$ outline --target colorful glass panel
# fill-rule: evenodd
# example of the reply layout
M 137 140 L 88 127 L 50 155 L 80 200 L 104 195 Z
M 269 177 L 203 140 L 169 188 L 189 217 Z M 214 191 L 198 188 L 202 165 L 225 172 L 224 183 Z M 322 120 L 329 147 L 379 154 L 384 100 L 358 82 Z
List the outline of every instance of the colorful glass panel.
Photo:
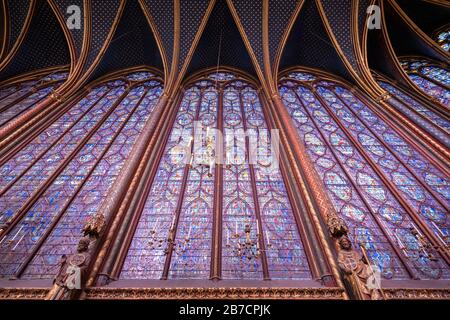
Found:
M 424 185 L 423 173 L 409 165 L 401 165 L 399 158 L 409 164 L 422 158 L 416 159 L 417 151 L 410 154 L 414 158 L 402 159 L 400 155 L 401 150 L 413 151 L 412 147 L 400 139 L 398 135 L 350 92 L 342 87 L 335 87 L 329 82 L 316 82 L 314 86 L 310 80 L 301 85 L 281 83 L 280 91 L 284 101 L 295 123 L 319 174 L 329 192 L 336 209 L 350 226 L 352 236 L 355 244 L 363 244 L 368 251 L 370 259 L 379 266 L 386 278 L 403 278 L 407 275 L 406 268 L 393 248 L 400 248 L 403 255 L 402 259 L 421 279 L 449 278 L 448 266 L 441 260 L 435 261 L 421 252 L 418 239 L 410 232 L 417 227 L 398 199 L 389 189 L 384 181 L 386 175 L 421 216 L 432 227 L 439 224 L 439 229 L 435 228 L 434 232 L 448 232 L 447 216 L 441 203 L 446 204 L 447 196 L 441 194 L 432 196 Z M 426 208 L 438 213 L 433 218 L 421 212 Z M 382 142 L 378 136 L 380 128 L 385 135 Z M 375 168 L 368 162 L 368 158 L 375 162 Z M 385 147 L 387 139 L 392 144 Z M 431 170 L 438 170 L 427 163 Z M 446 177 L 440 173 L 439 177 Z
M 265 242 L 269 276 L 273 280 L 284 280 L 288 279 L 303 280 L 312 278 L 307 259 L 302 243 L 294 214 L 283 179 L 274 147 L 271 138 L 260 101 L 257 92 L 252 88 L 248 87 L 243 89 L 241 93 L 243 110 L 242 110 L 246 128 L 258 143 L 258 155 L 256 163 L 253 167 L 256 185 L 255 196 L 259 204 L 263 233 L 261 237 Z
M 54 73 L 37 78 L 1 88 L 0 89 L 0 128 L 24 112 L 31 109 L 46 98 L 64 82 L 68 75 L 68 72 L 56 72 Z
M 24 278 L 35 279 L 54 277 L 61 255 L 72 253 L 78 242 L 83 223 L 102 206 L 111 187 L 119 173 L 137 138 L 141 132 L 162 92 L 162 84 L 158 81 L 151 81 L 132 87 L 129 92 L 125 91 L 125 81 L 116 80 L 97 87 L 53 123 L 5 164 L 0 169 L 7 174 L 7 179 L 2 180 L 1 203 L 1 223 L 9 222 L 15 216 L 20 220 L 0 242 L 0 273 L 2 277 L 15 275 L 20 271 Z M 27 154 L 27 150 L 34 150 L 35 151 Z
M 340 118 L 343 125 L 347 127 L 354 138 L 358 140 L 369 156 L 379 167 L 385 175 L 397 188 L 410 205 L 427 223 L 437 236 L 441 238 L 441 233 L 448 234 L 450 225 L 448 207 L 450 196 L 450 181 L 443 172 L 439 170 L 428 161 L 379 117 L 374 114 L 366 105 L 356 98 L 347 90 L 341 87 L 336 87 L 335 92 L 340 99 L 337 103 L 329 106 L 338 117 L 343 112 L 351 112 L 354 117 L 354 124 L 350 124 L 345 117 Z M 318 88 L 319 92 L 328 89 Z
M 439 33 L 436 38 L 436 41 L 444 51 L 450 52 L 450 28 Z
M 212 232 L 215 171 L 212 167 L 197 164 L 199 159 L 194 159 L 193 164 L 188 173 L 180 213 L 180 219 L 175 240 L 179 245 L 173 253 L 170 268 L 169 277 L 173 279 L 205 279 L 209 277 L 210 271 Z M 215 87 L 208 87 L 203 89 L 202 98 L 198 113 L 198 120 L 204 128 L 213 129 L 217 129 L 218 99 L 218 93 Z M 205 147 L 205 143 L 198 145 L 194 142 L 194 155 L 200 155 Z M 184 243 L 185 239 L 189 239 L 189 243 Z
M 219 72 L 208 77 L 212 80 L 201 80 L 187 90 L 180 105 L 175 121 L 154 179 L 124 264 L 120 277 L 124 279 L 160 279 L 166 267 L 169 279 L 209 279 L 211 262 L 215 197 L 220 194 L 222 205 L 221 213 L 222 221 L 222 279 L 245 279 L 264 280 L 261 256 L 251 260 L 236 253 L 237 235 L 245 237 L 245 226 L 250 226 L 250 240 L 260 246 L 257 235 L 258 225 L 262 224 L 263 233 L 260 237 L 265 243 L 269 276 L 274 279 L 311 279 L 311 275 L 294 216 L 281 173 L 278 168 L 269 172 L 267 164 L 272 159 L 263 153 L 256 164 L 233 162 L 218 166 L 199 164 L 199 158 L 208 142 L 208 133 L 199 144 L 194 143 L 194 123 L 199 120 L 205 132 L 222 127 L 225 135 L 223 145 L 225 150 L 235 149 L 232 154 L 246 158 L 245 142 L 241 136 L 235 134 L 236 143 L 226 138 L 230 130 L 242 130 L 251 129 L 256 135 L 256 140 L 271 140 L 262 133 L 267 127 L 257 92 L 242 80 L 232 74 Z M 169 232 L 173 227 L 175 234 L 175 249 L 166 251 Z M 222 190 L 214 190 L 220 173 Z M 186 155 L 190 155 L 193 150 L 192 162 L 186 161 Z M 218 138 L 214 133 L 212 142 L 215 146 Z M 260 211 L 260 221 L 257 216 L 258 207 Z
M 232 80 L 236 78 L 235 75 L 229 73 L 223 72 L 217 72 L 209 75 L 208 78 L 215 81 L 228 81 Z
M 225 137 L 224 142 L 224 148 L 229 159 L 223 171 L 223 199 L 222 203 L 223 209 L 222 219 L 223 223 L 222 250 L 222 278 L 227 279 L 263 279 L 261 259 L 247 259 L 236 254 L 237 246 L 245 239 L 245 227 L 250 225 L 250 240 L 258 244 L 257 218 L 255 212 L 255 206 L 253 193 L 252 172 L 248 161 L 245 135 L 246 125 L 241 104 L 241 88 L 230 86 L 224 89 L 223 97 L 223 125 Z
M 450 107 L 450 73 L 447 69 L 432 63 L 425 60 L 409 59 L 402 59 L 401 63 L 404 69 L 412 81 L 426 94 L 434 98 L 445 106 Z
M 402 102 L 405 107 L 399 106 L 397 103 L 393 104 L 398 110 L 406 115 L 417 124 L 429 132 L 433 134 L 446 145 L 450 146 L 449 138 L 450 130 L 450 121 L 447 120 L 446 117 L 426 106 L 394 86 L 387 82 L 379 80 L 378 82 L 382 88 L 386 90 L 397 99 Z M 428 124 L 430 122 L 440 130 L 437 130 Z
M 193 136 L 194 123 L 198 118 L 198 111 L 202 98 L 202 90 L 194 86 L 187 91 L 182 101 L 166 146 L 165 151 L 158 168 L 157 173 L 146 202 L 125 262 L 121 274 L 121 278 L 130 279 L 160 279 L 163 273 L 166 257 L 164 240 L 168 238 L 175 220 L 175 214 L 180 198 L 183 181 L 186 171 L 183 159 L 187 156 L 187 150 L 191 143 L 189 137 Z

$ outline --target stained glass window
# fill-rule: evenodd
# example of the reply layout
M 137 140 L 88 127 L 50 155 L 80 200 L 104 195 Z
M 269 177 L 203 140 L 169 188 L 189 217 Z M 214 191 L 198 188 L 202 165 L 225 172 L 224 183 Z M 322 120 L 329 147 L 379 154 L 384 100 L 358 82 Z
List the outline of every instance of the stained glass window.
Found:
M 88 218 L 98 211 L 104 202 L 112 185 L 119 174 L 133 146 L 150 116 L 163 90 L 161 79 L 150 73 L 140 73 L 127 77 L 135 81 L 130 84 L 122 77 L 100 84 L 92 89 L 84 98 L 70 108 L 19 151 L 0 165 L 1 178 L 0 183 L 0 224 L 8 225 L 6 234 L 0 241 L 0 273 L 2 277 L 16 276 L 29 279 L 52 278 L 56 273 L 61 255 L 72 253 L 80 237 L 80 231 Z
M 377 75 L 376 78 L 378 83 L 381 87 L 389 92 L 393 97 L 387 100 L 395 109 L 407 117 L 417 125 L 423 129 L 428 133 L 448 147 L 450 147 L 450 122 L 438 107 L 426 105 L 406 92 L 406 91 L 392 83 L 391 81 L 384 77 Z
M 435 39 L 435 40 L 443 50 L 449 52 L 450 50 L 450 26 L 447 26 L 440 30 L 441 31 L 436 32 Z
M 27 77 L 27 79 L 22 81 L 18 80 L 16 83 L 0 88 L 0 128 L 10 121 L 26 111 L 34 107 L 60 86 L 66 80 L 68 73 L 64 71 L 55 71 L 43 76 Z
M 414 83 L 426 94 L 430 96 L 445 106 L 450 107 L 450 71 L 444 67 L 424 59 L 402 59 L 401 62 L 403 68 Z
M 280 93 L 319 176 L 320 176 L 336 210 L 349 225 L 351 237 L 357 248 L 364 245 L 372 263 L 380 267 L 383 277 L 389 279 L 402 279 L 406 278 L 435 279 L 450 277 L 449 267 L 437 251 L 425 247 L 422 241 L 429 241 L 424 234 L 424 229 L 430 230 L 435 238 L 444 246 L 448 244 L 450 231 L 449 213 L 450 181 L 446 175 L 431 163 L 417 150 L 382 119 L 371 106 L 343 85 L 329 81 L 325 81 L 313 75 L 309 76 L 299 72 L 287 75 L 280 82 Z
M 167 277 L 171 279 L 210 279 L 212 259 L 221 261 L 221 279 L 245 279 L 262 280 L 268 277 L 272 279 L 311 279 L 309 266 L 280 169 L 269 165 L 272 161 L 272 152 L 257 152 L 257 161 L 250 163 L 248 147 L 249 141 L 263 141 L 269 146 L 270 136 L 263 109 L 257 91 L 244 80 L 233 74 L 222 72 L 211 75 L 188 87 L 178 110 L 164 153 L 160 162 L 132 241 L 120 277 L 124 279 L 159 279 Z M 230 158 L 225 164 L 210 165 L 200 162 L 201 158 L 211 145 L 217 145 L 221 141 Z M 222 255 L 214 257 L 213 239 L 218 236 Z M 176 244 L 173 250 L 168 246 L 167 240 L 172 232 Z M 198 143 L 195 127 L 201 124 L 203 135 Z M 241 246 L 247 239 L 249 244 L 247 255 L 243 255 L 244 250 Z M 224 139 L 218 139 L 216 128 L 225 135 Z M 249 140 L 244 137 L 236 132 L 246 133 Z M 214 222 L 215 217 L 220 217 L 220 221 Z

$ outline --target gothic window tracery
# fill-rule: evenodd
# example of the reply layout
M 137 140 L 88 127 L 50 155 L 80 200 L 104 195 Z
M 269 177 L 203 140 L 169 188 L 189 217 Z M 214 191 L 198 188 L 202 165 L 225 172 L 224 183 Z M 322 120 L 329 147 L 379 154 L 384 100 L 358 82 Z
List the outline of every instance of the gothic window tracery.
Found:
M 329 192 L 333 204 L 336 210 L 349 225 L 351 236 L 355 244 L 365 247 L 372 263 L 379 266 L 384 277 L 388 279 L 418 278 L 425 279 L 450 278 L 449 267 L 439 253 L 425 247 L 422 242 L 425 238 L 435 237 L 443 247 L 449 242 L 450 225 L 449 216 L 449 178 L 431 163 L 417 150 L 376 113 L 365 100 L 341 84 L 307 72 L 293 72 L 283 77 L 279 87 L 281 96 L 298 130 L 299 135 L 306 148 L 325 187 Z M 431 231 L 432 235 L 428 235 L 424 230 Z
M 103 82 L 92 88 L 86 96 L 70 107 L 60 117 L 43 130 L 23 148 L 0 164 L 0 224 L 7 226 L 7 232 L 0 240 L 0 276 L 5 277 L 15 276 L 27 279 L 38 279 L 51 278 L 56 274 L 61 255 L 72 253 L 78 242 L 82 228 L 87 219 L 99 211 L 143 128 L 163 91 L 162 80 L 152 72 L 136 72 Z
M 212 259 L 221 261 L 221 279 L 245 279 L 262 280 L 268 277 L 272 279 L 312 279 L 308 263 L 280 169 L 270 167 L 272 154 L 259 153 L 254 164 L 248 161 L 249 156 L 248 145 L 249 141 L 270 140 L 266 119 L 258 93 L 247 81 L 232 73 L 218 72 L 205 77 L 187 88 L 180 105 L 163 155 L 161 159 L 136 230 L 131 231 L 134 235 L 120 275 L 120 279 L 162 279 L 167 275 L 167 279 L 210 279 Z M 211 166 L 200 164 L 199 159 L 209 142 L 215 145 L 221 142 L 232 155 L 227 164 Z M 206 133 L 203 143 L 195 144 L 194 129 L 196 121 L 200 121 Z M 172 228 L 175 241 L 174 249 L 167 250 L 167 240 Z M 214 256 L 213 240 L 216 236 L 219 240 L 221 256 Z M 250 132 L 247 143 L 240 135 L 235 136 L 226 134 L 239 131 Z M 225 134 L 223 141 L 214 134 L 209 140 L 207 132 L 215 132 L 216 128 Z M 251 248 L 238 250 L 247 239 L 252 244 Z M 172 161 L 183 159 L 191 151 L 193 156 L 182 161 Z M 255 140 L 249 138 L 253 134 Z
M 65 71 L 53 71 L 43 75 L 27 77 L 21 81 L 19 80 L 14 84 L 4 86 L 0 88 L 0 128 L 7 124 L 8 122 L 17 117 L 24 112 L 31 109 L 46 98 L 65 82 L 69 73 Z
M 403 68 L 413 82 L 426 94 L 430 96 L 445 106 L 450 107 L 450 72 L 447 68 L 424 59 L 410 58 L 400 59 Z

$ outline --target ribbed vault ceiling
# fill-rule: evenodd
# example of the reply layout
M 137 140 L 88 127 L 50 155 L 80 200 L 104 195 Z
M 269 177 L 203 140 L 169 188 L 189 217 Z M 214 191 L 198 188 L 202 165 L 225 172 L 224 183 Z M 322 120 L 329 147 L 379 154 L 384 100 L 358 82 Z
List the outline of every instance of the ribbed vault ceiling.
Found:
M 93 68 L 87 80 L 93 80 L 110 72 L 129 67 L 147 65 L 155 67 L 176 78 L 186 63 L 185 78 L 200 70 L 216 66 L 219 60 L 220 65 L 239 69 L 254 76 L 258 67 L 264 71 L 264 63 L 273 68 L 282 45 L 279 70 L 296 65 L 312 67 L 333 73 L 355 83 L 354 77 L 349 70 L 357 68 L 357 56 L 352 51 L 353 45 L 342 41 L 353 41 L 351 37 L 343 38 L 338 35 L 339 24 L 348 27 L 353 17 L 347 11 L 351 8 L 353 0 L 344 1 L 342 6 L 337 6 L 328 0 L 270 0 L 265 4 L 251 5 L 240 0 L 199 0 L 194 4 L 188 0 L 179 0 L 179 7 L 172 2 L 156 0 L 109 0 L 101 1 L 93 0 L 90 7 L 84 9 L 82 0 L 36 0 L 30 28 L 25 32 L 28 9 L 33 2 L 28 0 L 6 0 L 6 17 L 9 21 L 3 57 L 18 41 L 18 49 L 11 60 L 0 68 L 0 80 L 13 76 L 49 66 L 74 64 L 84 73 Z M 386 19 L 391 40 L 398 55 L 415 54 L 438 58 L 399 18 L 390 5 L 386 5 Z M 450 9 L 419 0 L 395 0 L 401 8 L 426 34 L 431 35 L 435 29 L 449 20 Z M 84 34 L 78 30 L 68 30 L 61 21 L 67 16 L 66 7 L 75 3 L 91 15 L 93 32 Z M 361 39 L 366 15 L 366 6 L 370 4 L 371 0 L 361 0 L 356 17 Z M 379 37 L 369 33 L 369 50 L 379 51 L 378 45 Z M 264 30 L 263 23 L 268 31 L 267 44 L 263 38 Z M 336 38 L 336 44 L 331 39 L 327 24 Z M 377 66 L 378 61 L 372 56 L 371 64 Z M 350 64 L 345 65 L 340 50 Z M 72 44 L 75 55 L 71 56 L 69 48 Z M 303 5 L 295 17 L 298 5 Z M 264 7 L 269 14 L 264 19 Z M 211 12 L 206 9 L 215 3 Z M 89 45 L 83 45 L 83 39 L 88 41 Z M 269 52 L 265 58 L 264 49 Z M 23 32 L 23 42 L 19 41 Z M 187 54 L 191 49 L 192 57 Z M 287 41 L 281 41 L 287 35 Z

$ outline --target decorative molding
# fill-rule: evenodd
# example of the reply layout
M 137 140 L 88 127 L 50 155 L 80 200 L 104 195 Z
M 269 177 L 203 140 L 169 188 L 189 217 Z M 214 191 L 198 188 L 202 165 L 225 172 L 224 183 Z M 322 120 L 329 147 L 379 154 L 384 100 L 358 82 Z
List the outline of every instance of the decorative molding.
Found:
M 13 77 L 9 78 L 6 80 L 0 82 L 0 88 L 6 86 L 8 86 L 21 83 L 26 81 L 33 80 L 46 75 L 59 72 L 69 72 L 69 66 L 67 65 L 65 66 L 54 66 L 36 70 L 23 74 Z
M 201 19 L 198 29 L 196 31 L 194 38 L 186 56 L 183 61 L 178 61 L 178 63 L 183 63 L 179 67 L 180 69 L 175 80 L 174 88 L 177 88 L 183 80 L 196 49 L 199 42 L 203 34 L 205 28 L 213 10 L 216 4 L 216 0 L 211 0 L 208 5 L 205 12 Z M 180 42 L 179 44 L 181 48 L 181 42 L 182 40 L 180 36 Z M 181 24 L 180 27 L 181 29 Z
M 6 54 L 9 40 L 9 36 L 11 25 L 10 21 L 9 20 L 9 14 L 6 1 L 2 0 L 1 2 L 0 0 L 0 12 L 3 20 L 2 24 L 3 30 L 1 33 L 0 38 L 0 61 L 2 61 L 3 56 Z
M 165 82 L 169 78 L 171 62 L 168 58 L 164 45 L 162 38 L 154 19 L 146 6 L 145 1 L 143 0 L 139 0 L 139 4 L 149 25 L 154 37 L 158 47 L 161 57 L 163 64 L 163 71 Z M 164 86 L 166 87 L 167 82 Z
M 143 289 L 129 288 L 110 289 L 106 288 L 92 288 L 87 290 L 85 298 L 89 300 L 118 299 L 136 300 L 137 299 L 149 299 L 160 300 L 164 299 L 175 300 L 180 300 L 195 299 L 199 300 L 230 299 L 275 299 L 304 300 L 318 299 L 327 300 L 344 300 L 344 290 L 339 288 L 147 288 Z
M 424 300 L 450 300 L 450 289 L 403 289 L 383 289 L 387 299 L 392 300 L 419 300 L 417 299 Z
M 18 288 L 0 288 L 0 300 L 44 300 L 49 290 L 48 288 L 26 288 L 22 289 Z
M 254 66 L 255 70 L 260 82 L 263 89 L 268 96 L 270 96 L 270 91 L 268 85 L 267 79 L 264 73 L 256 55 L 251 42 L 247 35 L 236 8 L 232 0 L 226 0 L 227 3 L 235 23 L 240 33 L 242 39 L 244 43 Z
M 300 0 L 297 5 L 296 9 L 293 12 L 289 22 L 283 35 L 276 55 L 273 60 L 272 67 L 273 78 L 272 80 L 276 87 L 277 87 L 279 72 L 280 61 L 285 47 L 290 34 L 295 23 L 306 0 Z
M 84 298 L 88 300 L 139 300 L 143 299 L 160 300 L 181 300 L 196 299 L 200 300 L 231 299 L 270 299 L 309 300 L 313 299 L 330 300 L 344 300 L 343 290 L 338 288 L 116 288 L 112 289 L 104 288 L 91 288 L 86 290 L 86 294 Z M 384 290 L 387 300 L 450 300 L 450 289 L 419 289 L 389 288 Z M 44 300 L 49 291 L 49 288 L 26 288 L 22 289 L 12 288 L 2 288 L 0 291 L 0 300 Z
M 366 85 L 360 76 L 359 71 L 354 69 L 348 58 L 341 47 L 340 43 L 336 36 L 328 18 L 325 10 L 321 0 L 315 0 L 316 5 L 321 19 L 323 23 L 325 29 L 331 41 L 336 52 L 340 58 L 343 63 L 345 67 L 356 83 L 360 86 L 365 89 Z M 352 33 L 357 31 L 353 26 L 348 32 Z M 344 9 L 352 11 L 352 8 L 346 8 Z
M 94 38 L 94 30 L 90 30 L 92 29 L 93 12 L 92 3 L 85 8 L 89 13 L 91 20 L 90 25 L 89 23 L 90 29 L 85 26 L 85 30 L 87 30 L 90 44 L 86 49 L 85 55 L 83 61 L 78 66 L 82 72 L 77 80 L 73 90 L 68 89 L 71 95 L 76 89 L 82 86 L 87 81 L 89 77 L 95 70 L 98 65 L 102 59 L 114 36 L 120 21 L 127 1 L 121 0 L 115 14 L 114 20 L 107 35 L 94 60 L 88 66 L 88 55 L 92 53 L 92 41 Z
M 446 0 L 422 0 L 422 1 L 431 3 L 432 4 L 443 6 L 450 8 L 450 3 Z

